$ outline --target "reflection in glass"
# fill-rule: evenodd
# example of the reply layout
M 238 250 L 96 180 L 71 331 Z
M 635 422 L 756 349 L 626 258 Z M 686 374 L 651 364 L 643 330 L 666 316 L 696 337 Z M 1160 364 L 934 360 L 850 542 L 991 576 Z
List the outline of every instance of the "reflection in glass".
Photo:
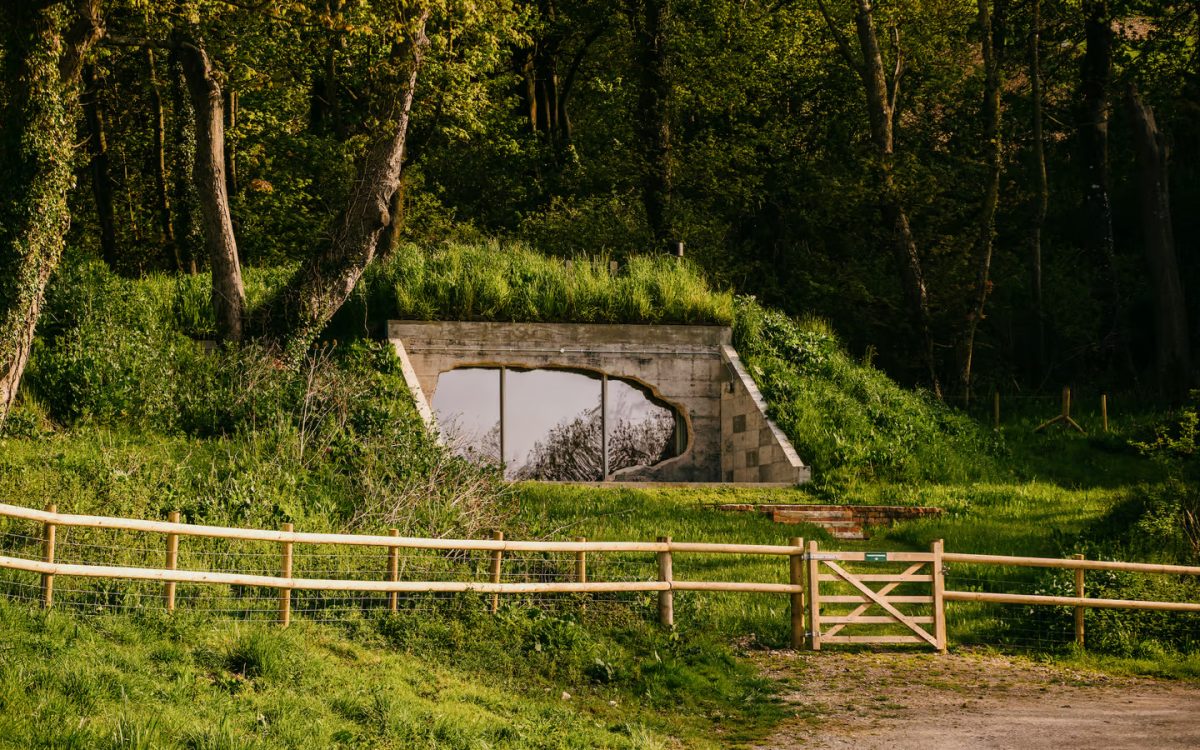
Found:
M 649 466 L 679 454 L 683 446 L 676 446 L 677 419 L 673 410 L 655 402 L 641 389 L 623 380 L 609 379 L 608 384 L 607 422 L 608 426 L 608 468 L 610 473 L 637 466 Z
M 563 481 L 595 481 L 602 478 L 601 453 L 601 379 L 578 372 L 558 370 L 507 370 L 506 374 L 505 409 L 505 444 L 506 476 L 516 479 L 547 479 Z
M 492 368 L 464 368 L 442 373 L 439 378 L 431 405 L 436 417 L 442 440 L 454 454 L 476 462 L 496 464 L 500 462 L 500 391 L 499 370 Z
M 506 478 L 522 480 L 597 481 L 624 469 L 653 465 L 683 452 L 685 445 L 683 422 L 673 409 L 653 399 L 646 388 L 621 380 L 581 372 L 549 369 L 465 368 L 441 374 L 432 404 L 445 441 L 456 454 L 481 462 L 498 462 L 503 454 Z M 607 462 L 603 447 L 607 439 Z

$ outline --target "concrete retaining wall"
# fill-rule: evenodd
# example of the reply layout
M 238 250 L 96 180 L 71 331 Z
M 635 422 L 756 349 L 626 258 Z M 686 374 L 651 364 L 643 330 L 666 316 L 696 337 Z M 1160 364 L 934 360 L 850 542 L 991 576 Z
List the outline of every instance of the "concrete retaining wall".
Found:
M 686 448 L 679 456 L 650 467 L 638 467 L 613 474 L 612 480 L 682 482 L 764 482 L 790 484 L 808 480 L 808 471 L 780 431 L 765 417 L 763 400 L 731 348 L 731 331 L 728 327 L 692 326 L 390 321 L 387 335 L 404 361 L 404 373 L 427 421 L 433 420 L 428 408 L 442 372 L 464 367 L 557 368 L 590 371 L 637 382 L 682 414 L 687 428 Z M 729 446 L 741 451 L 740 457 L 725 455 Z M 749 467 L 749 451 L 759 453 L 754 466 Z M 737 426 L 746 428 L 734 436 L 735 410 Z
M 726 344 L 721 346 L 721 354 L 729 369 L 729 381 L 722 391 L 721 409 L 723 442 L 721 468 L 724 481 L 739 483 L 780 483 L 795 484 L 810 481 L 811 474 L 779 427 L 766 416 L 766 402 L 732 346 Z

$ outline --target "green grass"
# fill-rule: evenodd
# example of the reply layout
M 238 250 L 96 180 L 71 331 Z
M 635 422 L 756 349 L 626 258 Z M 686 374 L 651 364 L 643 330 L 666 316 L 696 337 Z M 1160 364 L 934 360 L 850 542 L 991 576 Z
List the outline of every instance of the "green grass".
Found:
M 519 487 L 520 520 L 534 533 L 586 536 L 591 539 L 651 539 L 667 533 L 677 540 L 780 544 L 793 535 L 816 540 L 827 549 L 927 550 L 934 539 L 943 539 L 949 551 L 1004 555 L 1061 557 L 1079 551 L 1092 557 L 1177 562 L 1165 546 L 1114 549 L 1111 542 L 1125 532 L 1122 509 L 1146 495 L 1170 494 L 1163 467 L 1125 448 L 1122 434 L 1086 437 L 1059 433 L 1033 434 L 1033 424 L 1016 423 L 997 436 L 1008 444 L 1009 465 L 985 482 L 888 482 L 861 480 L 836 488 L 825 485 L 791 490 L 568 487 L 530 484 Z M 814 526 L 774 524 L 762 514 L 721 511 L 714 507 L 722 503 L 832 503 L 935 506 L 945 510 L 942 516 L 898 523 L 890 529 L 877 529 L 869 542 L 834 541 Z M 1070 611 L 1063 608 L 1004 608 L 987 605 L 954 604 L 950 616 L 951 641 L 1068 653 Z M 1167 671 L 1196 638 L 1195 618 L 1177 613 L 1157 619 L 1131 614 L 1104 612 L 1093 616 L 1092 637 L 1097 648 L 1145 656 L 1143 663 Z M 753 633 L 764 645 L 783 646 L 787 641 L 787 597 L 679 593 L 676 608 L 713 631 Z M 709 580 L 786 582 L 786 562 L 761 556 L 676 556 L 676 577 Z M 955 564 L 950 569 L 950 585 L 1018 593 L 1054 593 L 1063 576 L 1036 569 Z M 1188 602 L 1195 593 L 1162 577 L 1140 576 L 1128 581 L 1091 580 L 1092 595 Z M 1044 636 L 1031 631 L 1046 628 Z
M 733 294 L 711 289 L 701 273 L 691 263 L 664 256 L 634 256 L 623 262 L 614 275 L 608 258 L 579 257 L 569 261 L 545 256 L 520 244 L 493 242 L 480 245 L 446 245 L 426 250 L 408 244 L 397 249 L 393 255 L 370 269 L 364 281 L 364 298 L 371 319 L 417 319 L 597 323 L 644 323 L 730 325 L 733 321 Z M 350 307 L 344 317 L 361 320 L 364 310 Z
M 259 625 L 207 623 L 183 615 L 81 618 L 0 602 L 0 747 L 25 748 L 400 748 L 421 747 L 454 748 L 659 748 L 681 740 L 694 747 L 717 747 L 738 739 L 740 730 L 777 719 L 780 710 L 764 691 L 767 684 L 717 646 L 701 645 L 689 648 L 633 628 L 612 639 L 593 638 L 582 631 L 568 645 L 560 641 L 536 653 L 529 648 L 530 628 L 488 618 L 448 625 L 396 616 L 351 631 L 299 623 L 287 630 Z M 601 680 L 580 668 L 582 660 L 601 653 L 610 667 Z

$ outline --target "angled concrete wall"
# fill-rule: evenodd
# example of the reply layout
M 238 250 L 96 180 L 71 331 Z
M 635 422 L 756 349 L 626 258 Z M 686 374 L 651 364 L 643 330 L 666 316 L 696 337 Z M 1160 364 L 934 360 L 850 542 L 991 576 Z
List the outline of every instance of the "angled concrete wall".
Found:
M 745 437 L 736 437 L 724 427 L 733 427 L 733 419 L 725 420 L 725 410 L 737 409 L 742 421 L 758 430 L 771 425 L 762 410 L 760 396 L 745 401 L 744 368 L 739 376 L 740 362 L 730 358 L 731 331 L 727 327 L 691 326 L 390 321 L 387 335 L 404 362 L 404 372 L 423 416 L 432 424 L 430 407 L 441 373 L 464 367 L 556 368 L 591 371 L 637 382 L 682 414 L 687 428 L 687 443 L 683 454 L 651 467 L 636 467 L 615 473 L 611 478 L 618 481 L 701 482 L 736 481 L 790 483 L 807 480 L 807 471 L 777 427 L 771 434 L 774 444 L 761 435 L 756 472 L 749 472 L 735 460 L 728 468 L 725 447 L 731 443 L 742 452 L 740 463 L 747 463 Z
M 766 414 L 767 404 L 732 346 L 723 344 L 721 351 L 730 373 L 730 379 L 726 387 L 722 389 L 722 476 L 724 481 L 740 483 L 802 483 L 811 480 L 811 471 L 802 461 L 784 433 Z

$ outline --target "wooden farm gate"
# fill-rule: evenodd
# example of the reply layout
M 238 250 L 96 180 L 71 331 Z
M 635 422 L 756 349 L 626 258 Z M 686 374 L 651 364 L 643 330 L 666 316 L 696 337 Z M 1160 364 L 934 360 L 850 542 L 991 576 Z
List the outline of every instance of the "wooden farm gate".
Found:
M 943 601 L 944 585 L 941 541 L 935 542 L 929 552 L 902 552 L 820 551 L 814 540 L 804 555 L 807 567 L 809 602 L 808 642 L 812 649 L 819 650 L 823 644 L 912 644 L 925 645 L 940 651 L 946 651 L 946 631 Z

